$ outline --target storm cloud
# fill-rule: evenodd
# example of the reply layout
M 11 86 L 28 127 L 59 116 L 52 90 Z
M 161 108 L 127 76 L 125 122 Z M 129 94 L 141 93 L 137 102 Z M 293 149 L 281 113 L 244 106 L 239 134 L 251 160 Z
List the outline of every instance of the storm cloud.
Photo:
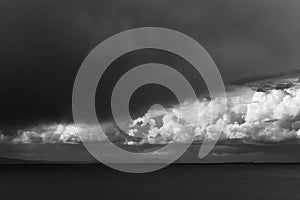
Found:
M 218 66 L 225 81 L 230 82 L 251 75 L 266 74 L 272 72 L 278 72 L 299 67 L 299 59 L 300 42 L 298 38 L 300 31 L 298 20 L 300 16 L 300 2 L 291 0 L 286 1 L 274 0 L 254 0 L 200 1 L 192 0 L 188 1 L 170 0 L 139 1 L 135 0 L 104 1 L 88 0 L 64 1 L 32 0 L 26 1 L 16 0 L 12 2 L 5 0 L 0 2 L 0 23 L 1 27 L 0 36 L 0 56 L 1 60 L 0 75 L 0 124 L 4 133 L 13 135 L 15 131 L 5 131 L 12 127 L 16 129 L 33 124 L 71 122 L 72 118 L 71 103 L 72 89 L 76 74 L 85 56 L 98 44 L 110 36 L 119 32 L 138 27 L 151 26 L 163 27 L 177 30 L 192 37 L 205 47 Z M 128 60 L 132 62 L 136 59 L 133 54 Z M 100 94 L 106 96 L 110 94 Z

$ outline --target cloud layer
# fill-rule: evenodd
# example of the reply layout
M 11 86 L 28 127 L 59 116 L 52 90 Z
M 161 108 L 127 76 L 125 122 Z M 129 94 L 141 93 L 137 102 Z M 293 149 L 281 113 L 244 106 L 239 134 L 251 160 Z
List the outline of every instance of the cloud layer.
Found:
M 279 142 L 296 139 L 300 139 L 300 85 L 298 81 L 289 88 L 283 89 L 272 89 L 265 91 L 253 91 L 248 88 L 239 93 L 236 89 L 228 94 L 227 102 L 220 98 L 212 99 L 202 99 L 197 102 L 191 103 L 187 102 L 180 107 L 178 105 L 168 109 L 158 106 L 154 106 L 142 117 L 133 120 L 128 133 L 123 133 L 110 123 L 106 123 L 102 127 L 111 141 L 120 141 L 126 144 L 165 144 L 169 142 L 178 143 L 184 143 L 192 139 L 200 142 L 205 138 L 212 140 L 216 140 L 221 133 L 221 140 L 225 140 L 238 139 L 249 142 L 268 143 Z M 98 133 L 95 125 L 80 124 L 77 127 L 73 124 L 53 124 L 51 125 L 42 125 L 20 130 L 14 135 L 6 135 L 0 132 L 0 141 L 16 144 L 23 143 L 60 143 L 77 144 L 81 142 L 100 142 L 107 141 L 107 137 L 102 133 Z
M 96 131 L 96 127 L 94 126 L 83 124 L 76 126 L 73 124 L 53 124 L 51 125 L 42 125 L 35 127 L 19 130 L 17 132 L 14 136 L 6 136 L 3 134 L 0 135 L 0 140 L 14 144 L 48 143 L 51 144 L 63 143 L 70 144 L 77 144 L 81 142 L 101 142 L 106 140 L 106 138 L 103 134 Z M 82 137 L 79 137 L 79 132 Z
M 300 88 L 296 86 L 288 89 L 280 90 L 273 89 L 266 92 L 254 92 L 251 97 L 235 96 L 227 98 L 227 104 L 221 99 L 215 99 L 210 101 L 205 99 L 195 103 L 182 106 L 180 111 L 179 106 L 168 110 L 154 112 L 151 110 L 144 116 L 135 120 L 131 126 L 130 134 L 134 135 L 142 130 L 144 135 L 143 142 L 148 143 L 184 142 L 195 135 L 195 140 L 200 141 L 206 138 L 213 140 L 217 138 L 218 133 L 222 133 L 221 139 L 242 139 L 255 142 L 279 142 L 296 138 L 300 138 L 300 105 Z M 161 119 L 162 126 L 157 126 L 155 123 Z

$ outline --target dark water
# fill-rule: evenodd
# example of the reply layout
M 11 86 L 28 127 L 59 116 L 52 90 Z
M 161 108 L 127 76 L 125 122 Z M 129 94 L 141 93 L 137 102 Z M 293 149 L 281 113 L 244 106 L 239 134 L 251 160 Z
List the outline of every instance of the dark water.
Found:
M 173 165 L 157 172 L 144 174 L 129 174 L 116 171 L 103 166 L 93 165 L 71 166 L 56 166 L 51 165 L 39 166 L 35 165 L 23 166 L 15 166 L 0 167 L 0 199 L 91 199 L 171 199 L 223 199 L 256 199 L 281 199 L 300 199 L 300 165 L 189 165 Z

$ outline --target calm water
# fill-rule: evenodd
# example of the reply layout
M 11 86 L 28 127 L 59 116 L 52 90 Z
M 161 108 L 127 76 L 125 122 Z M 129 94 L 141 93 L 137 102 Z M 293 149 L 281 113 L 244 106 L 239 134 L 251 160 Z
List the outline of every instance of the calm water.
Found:
M 5 197 L 25 199 L 57 199 L 60 197 L 71 199 L 78 198 L 108 199 L 107 197 L 118 199 L 125 199 L 125 197 L 131 197 L 128 199 L 166 199 L 170 200 L 175 199 L 238 199 L 267 199 L 291 199 L 300 200 L 300 165 L 207 165 L 203 166 L 195 165 L 174 165 L 153 173 L 143 174 L 129 174 L 115 171 L 103 166 L 93 166 L 13 166 L 0 168 L 0 176 L 1 198 Z

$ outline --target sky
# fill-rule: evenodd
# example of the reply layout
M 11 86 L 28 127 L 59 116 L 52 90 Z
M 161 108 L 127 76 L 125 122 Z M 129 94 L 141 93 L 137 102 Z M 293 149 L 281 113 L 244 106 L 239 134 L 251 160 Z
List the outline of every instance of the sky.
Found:
M 22 130 L 38 130 L 51 129 L 54 124 L 58 124 L 55 130 L 59 128 L 59 124 L 72 124 L 72 90 L 77 72 L 84 59 L 92 49 L 107 38 L 122 31 L 134 28 L 151 26 L 169 28 L 179 31 L 191 37 L 197 41 L 206 49 L 217 65 L 226 84 L 249 77 L 253 77 L 299 69 L 300 31 L 299 21 L 300 15 L 300 3 L 296 0 L 283 1 L 279 0 L 228 0 L 224 1 L 210 0 L 155 0 L 151 1 L 139 0 L 66 0 L 62 1 L 54 0 L 30 0 L 26 1 L 18 0 L 3 0 L 0 4 L 0 58 L 1 62 L 0 73 L 0 129 L 5 136 L 12 137 L 18 134 L 25 137 Z M 96 95 L 96 109 L 103 114 L 105 122 L 111 120 L 111 112 L 107 105 L 110 100 L 110 95 L 115 83 L 122 74 L 136 65 L 148 62 L 160 62 L 170 65 L 179 70 L 184 67 L 184 74 L 192 84 L 198 96 L 206 91 L 206 86 L 201 77 L 197 76 L 187 62 L 169 53 L 156 50 L 144 50 L 130 53 L 119 58 L 110 66 L 101 82 Z M 155 103 L 170 105 L 176 104 L 176 100 L 173 94 L 163 88 L 154 85 L 144 87 L 136 92 L 132 98 L 130 106 L 134 118 L 142 117 L 148 112 L 149 106 Z
M 298 67 L 299 57 L 297 53 L 300 46 L 298 38 L 300 31 L 298 23 L 300 3 L 292 0 L 284 1 L 273 0 L 253 1 L 188 1 L 184 2 L 175 0 L 169 1 L 164 0 L 144 1 L 39 1 L 30 0 L 26 1 L 16 0 L 12 1 L 1 1 L 1 16 L 0 23 L 3 28 L 0 33 L 1 47 L 0 90 L 2 94 L 0 105 L 2 126 L 24 124 L 29 125 L 38 121 L 50 121 L 71 120 L 71 99 L 73 83 L 77 72 L 83 60 L 94 47 L 110 36 L 119 32 L 133 28 L 147 26 L 156 26 L 174 29 L 183 32 L 201 43 L 217 64 L 224 80 L 228 82 L 252 75 L 273 73 Z

